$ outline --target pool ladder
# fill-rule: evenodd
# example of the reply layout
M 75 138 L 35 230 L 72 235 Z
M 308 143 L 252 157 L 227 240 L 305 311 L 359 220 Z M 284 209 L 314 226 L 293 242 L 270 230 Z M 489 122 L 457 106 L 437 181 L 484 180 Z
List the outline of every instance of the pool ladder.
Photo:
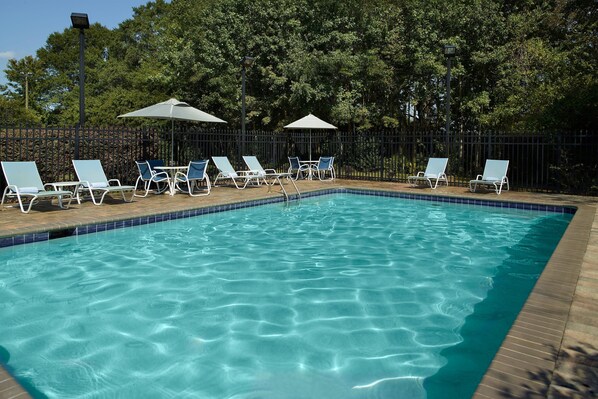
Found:
M 289 201 L 289 195 L 286 190 L 280 178 L 286 177 L 288 181 L 290 181 L 293 187 L 297 194 L 297 199 L 301 199 L 301 194 L 292 178 L 290 173 L 280 173 L 278 174 L 270 176 L 273 177 L 272 183 L 266 183 L 269 187 L 268 191 L 270 192 L 273 185 L 274 186 L 277 182 L 282 190 L 280 192 L 285 196 L 285 201 Z

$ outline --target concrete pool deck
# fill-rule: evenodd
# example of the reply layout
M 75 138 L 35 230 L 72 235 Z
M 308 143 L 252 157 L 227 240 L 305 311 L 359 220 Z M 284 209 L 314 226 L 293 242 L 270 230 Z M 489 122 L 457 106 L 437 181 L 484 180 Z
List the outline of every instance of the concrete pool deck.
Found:
M 585 398 L 598 396 L 598 198 L 521 192 L 504 192 L 499 196 L 491 192 L 471 193 L 464 187 L 440 187 L 436 190 L 409 187 L 407 184 L 348 180 L 337 180 L 333 182 L 297 181 L 301 193 L 329 188 L 355 188 L 491 200 L 577 207 L 575 216 L 477 389 L 474 398 Z M 280 196 L 262 186 L 239 190 L 229 187 L 216 187 L 208 197 L 190 197 L 181 193 L 172 197 L 164 195 L 135 198 L 134 203 L 124 203 L 120 200 L 106 200 L 106 204 L 97 207 L 88 200 L 79 205 L 74 202 L 69 210 L 62 210 L 54 206 L 43 204 L 34 207 L 30 214 L 22 214 L 18 208 L 5 209 L 0 214 L 0 238 L 52 231 L 65 231 L 75 227 L 219 205 Z M 31 397 L 0 365 L 0 399 Z

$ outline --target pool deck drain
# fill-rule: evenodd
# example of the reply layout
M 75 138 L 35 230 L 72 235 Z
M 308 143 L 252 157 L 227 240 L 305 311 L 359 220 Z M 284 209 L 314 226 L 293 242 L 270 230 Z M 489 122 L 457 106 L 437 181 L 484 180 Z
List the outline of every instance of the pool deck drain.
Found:
M 411 194 L 432 195 L 466 198 L 577 207 L 575 216 L 474 394 L 473 398 L 586 398 L 598 396 L 598 216 L 598 198 L 517 192 L 504 192 L 498 197 L 492 192 L 471 194 L 465 187 L 440 187 L 436 190 L 412 188 L 406 184 L 347 180 L 337 180 L 333 182 L 297 181 L 301 193 L 331 188 L 349 188 L 391 191 Z M 164 195 L 135 198 L 134 203 L 124 203 L 120 200 L 107 200 L 103 206 L 95 206 L 88 201 L 78 206 L 75 202 L 69 210 L 61 210 L 54 206 L 42 204 L 33 208 L 30 214 L 24 215 L 16 208 L 3 210 L 0 214 L 0 238 L 53 231 L 59 234 L 81 226 L 117 221 L 169 212 L 177 212 L 212 206 L 279 197 L 277 193 L 267 191 L 264 186 L 239 190 L 229 187 L 217 187 L 206 197 L 195 197 L 179 194 L 172 197 Z M 31 397 L 0 365 L 0 399 L 27 398 Z

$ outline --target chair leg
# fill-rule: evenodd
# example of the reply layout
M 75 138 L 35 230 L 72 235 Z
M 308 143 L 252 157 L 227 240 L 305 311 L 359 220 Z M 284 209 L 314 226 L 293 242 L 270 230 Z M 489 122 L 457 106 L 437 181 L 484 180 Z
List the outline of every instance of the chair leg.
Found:
M 4 206 L 5 200 L 7 196 L 7 193 L 11 190 L 7 187 L 6 187 L 3 194 L 0 206 L 3 208 Z
M 148 195 L 151 182 L 146 181 L 142 180 L 141 176 L 139 176 L 135 184 L 134 196 L 141 197 L 145 197 Z M 136 192 L 138 188 L 137 187 L 140 181 L 143 181 L 144 185 L 144 188 L 143 188 L 145 192 L 143 195 L 138 195 Z
M 187 186 L 189 195 L 195 197 L 200 196 L 204 196 L 209 195 L 211 190 L 211 186 L 209 178 L 206 174 L 205 179 L 207 188 L 207 192 L 199 194 L 193 194 L 194 188 L 196 186 L 197 186 L 200 180 L 195 180 L 191 181 L 187 180 Z
M 125 194 L 124 190 L 121 190 L 121 192 L 124 202 L 132 202 L 134 197 L 135 192 L 133 190 L 132 193 L 131 197 L 128 201 L 127 199 L 125 195 Z
M 99 202 L 98 203 L 93 193 L 93 189 L 91 187 L 87 187 L 87 188 L 89 191 L 90 196 L 94 205 L 101 205 L 103 201 L 104 197 L 107 193 L 107 191 L 102 195 Z

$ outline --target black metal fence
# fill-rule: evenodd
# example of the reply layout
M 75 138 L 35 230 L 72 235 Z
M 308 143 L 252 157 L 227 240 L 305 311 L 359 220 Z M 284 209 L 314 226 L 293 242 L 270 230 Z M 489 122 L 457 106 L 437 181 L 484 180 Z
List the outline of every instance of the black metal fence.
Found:
M 450 185 L 466 186 L 469 180 L 482 172 L 486 159 L 508 159 L 510 163 L 508 175 L 512 188 L 518 190 L 591 194 L 598 194 L 598 132 L 582 132 L 515 134 L 502 132 L 461 132 L 450 137 L 449 148 L 443 131 L 405 131 L 393 130 L 369 132 L 313 131 L 247 131 L 245 144 L 238 130 L 207 128 L 189 125 L 177 127 L 174 133 L 174 159 L 176 164 L 185 164 L 190 160 L 226 155 L 238 169 L 245 169 L 240 155 L 256 155 L 264 167 L 282 171 L 288 169 L 288 156 L 296 156 L 308 160 L 311 148 L 312 159 L 316 159 L 321 155 L 335 155 L 335 169 L 339 178 L 383 181 L 406 182 L 408 176 L 426 168 L 427 158 L 449 156 L 448 176 Z M 75 180 L 71 159 L 100 159 L 108 176 L 120 178 L 123 183 L 133 183 L 138 175 L 133 160 L 144 159 L 171 159 L 171 131 L 157 128 L 63 128 L 45 127 L 25 128 L 0 126 L 0 161 L 35 160 L 44 181 Z M 212 175 L 217 172 L 212 165 L 208 172 Z

